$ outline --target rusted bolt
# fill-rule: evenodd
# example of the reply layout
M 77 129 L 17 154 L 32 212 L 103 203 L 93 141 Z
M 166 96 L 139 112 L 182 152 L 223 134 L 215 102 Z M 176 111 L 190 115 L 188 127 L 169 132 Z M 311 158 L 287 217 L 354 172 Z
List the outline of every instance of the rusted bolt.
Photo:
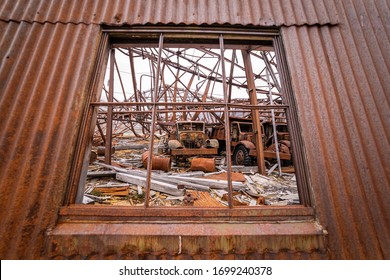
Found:
M 184 198 L 184 204 L 187 205 L 191 206 L 194 205 L 195 198 L 193 197 L 191 193 L 187 193 L 185 197 Z

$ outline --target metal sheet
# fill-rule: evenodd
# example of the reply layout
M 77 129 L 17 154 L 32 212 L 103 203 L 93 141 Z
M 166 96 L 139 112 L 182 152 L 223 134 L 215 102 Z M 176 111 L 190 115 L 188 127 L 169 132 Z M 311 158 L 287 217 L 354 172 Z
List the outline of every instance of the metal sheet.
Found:
M 390 84 L 386 80 L 390 75 L 389 7 L 387 1 L 338 1 L 337 6 L 342 24 L 338 28 L 326 27 L 306 27 L 282 29 L 282 33 L 289 63 L 310 170 L 310 178 L 320 223 L 326 227 L 330 233 L 330 251 L 333 258 L 363 259 L 390 258 L 390 210 L 390 192 L 390 156 L 389 134 L 390 128 Z
M 0 173 L 0 233 L 1 239 L 0 252 L 1 258 L 33 258 L 41 253 L 45 230 L 55 223 L 59 207 L 62 203 L 76 141 L 87 96 L 86 92 L 90 78 L 91 66 L 95 58 L 95 51 L 98 40 L 98 26 L 55 25 L 51 24 L 8 23 L 0 22 L 1 45 L 0 92 L 0 159 L 1 164 Z
M 59 259 L 105 259 L 109 258 L 116 259 L 288 259 L 292 258 L 327 259 L 326 241 L 322 232 L 314 222 L 302 223 L 258 224 L 222 224 L 218 223 L 198 224 L 150 224 L 146 223 L 124 224 L 101 223 L 97 225 L 93 223 L 75 224 L 61 224 L 49 234 L 48 246 L 52 249 L 48 258 Z M 296 244 L 292 249 L 291 244 Z M 109 232 L 118 234 L 106 234 Z
M 19 0 L 4 1 L 0 6 L 0 19 L 7 21 L 21 21 L 45 23 L 101 24 L 114 25 L 175 24 L 198 25 L 205 24 L 254 25 L 271 26 L 314 25 L 337 24 L 338 17 L 333 1 L 326 1 L 298 0 L 244 0 L 240 1 L 234 0 L 221 0 L 215 1 L 199 0 L 168 0 L 164 1 L 146 0 L 123 0 L 114 2 L 106 0 L 87 0 L 83 1 L 77 0 Z

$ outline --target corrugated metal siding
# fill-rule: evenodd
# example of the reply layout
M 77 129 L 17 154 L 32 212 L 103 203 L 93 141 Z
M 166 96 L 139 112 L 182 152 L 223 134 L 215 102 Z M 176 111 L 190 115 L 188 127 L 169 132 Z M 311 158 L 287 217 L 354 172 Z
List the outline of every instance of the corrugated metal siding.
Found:
M 90 68 L 95 57 L 94 49 L 97 42 L 98 26 L 81 26 L 58 24 L 1 23 L 0 27 L 1 33 L 0 103 L 0 160 L 1 164 L 0 173 L 0 238 L 0 252 L 8 252 L 1 257 L 9 258 L 35 256 L 39 255 L 46 229 L 55 223 L 58 210 L 63 198 L 65 186 L 68 178 L 70 165 L 80 123 L 83 105 L 86 99 L 86 86 L 89 82 Z
M 3 1 L 3 5 L 0 4 L 0 19 L 7 21 L 11 20 L 43 23 L 50 22 L 96 24 L 121 25 L 128 24 L 133 25 L 142 24 L 225 24 L 275 26 L 336 24 L 338 20 L 337 12 L 332 1 L 293 0 L 193 0 L 168 0 L 164 1 L 146 0 L 123 0 L 119 1 L 97 0 L 88 0 L 84 1 L 74 0 L 17 0 L 15 1 Z
M 100 1 L 19 1 L 0 2 L 0 90 L 0 257 L 5 258 L 37 258 L 44 254 L 44 237 L 46 230 L 55 223 L 64 194 L 86 97 L 86 90 L 97 46 L 100 22 L 112 25 L 158 23 L 212 24 L 273 25 L 281 26 L 300 117 L 316 209 L 320 223 L 328 229 L 330 254 L 334 258 L 390 258 L 390 178 L 389 111 L 390 85 L 388 81 L 390 65 L 390 1 L 339 0 L 329 1 L 292 0 L 288 1 L 167 1 L 168 5 L 152 5 L 152 1 Z M 269 253 L 274 258 L 309 258 L 310 254 L 297 255 L 286 252 Z M 259 252 L 256 257 L 270 257 Z M 175 9 L 165 9 L 173 4 Z
M 295 27 L 283 29 L 283 36 L 296 97 L 308 156 L 313 190 L 320 221 L 330 232 L 330 250 L 334 258 L 390 258 L 390 160 L 389 132 L 390 128 L 390 85 L 388 81 L 390 65 L 390 26 L 388 1 L 336 1 L 341 23 L 338 27 Z

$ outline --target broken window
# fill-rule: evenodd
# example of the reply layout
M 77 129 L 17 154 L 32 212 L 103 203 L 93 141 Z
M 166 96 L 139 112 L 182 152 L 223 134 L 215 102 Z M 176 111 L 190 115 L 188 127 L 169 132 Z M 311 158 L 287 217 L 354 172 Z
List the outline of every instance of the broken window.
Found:
M 218 208 L 255 207 L 307 204 L 301 190 L 305 182 L 302 175 L 297 176 L 297 168 L 304 175 L 304 165 L 294 142 L 300 140 L 296 125 L 289 124 L 296 121 L 291 90 L 288 86 L 288 76 L 277 30 L 254 31 L 174 29 L 148 30 L 140 28 L 125 30 L 105 30 L 105 41 L 99 65 L 108 60 L 103 81 L 95 82 L 96 99 L 90 102 L 85 137 L 89 143 L 85 151 L 84 162 L 75 199 L 76 204 L 108 205 L 132 207 L 193 207 Z

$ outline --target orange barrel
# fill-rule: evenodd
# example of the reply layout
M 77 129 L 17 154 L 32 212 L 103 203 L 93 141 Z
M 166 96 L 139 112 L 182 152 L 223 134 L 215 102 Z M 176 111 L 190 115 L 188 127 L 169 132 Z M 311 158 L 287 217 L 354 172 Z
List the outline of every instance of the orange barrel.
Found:
M 170 171 L 171 169 L 171 159 L 168 157 L 153 157 L 152 160 L 152 169 L 155 170 Z
M 147 151 L 143 153 L 141 157 L 143 164 L 144 168 L 147 168 L 147 161 L 149 156 L 149 152 Z
M 191 162 L 191 164 L 190 169 L 193 171 L 199 171 L 210 172 L 214 172 L 216 169 L 215 159 L 213 158 L 193 158 Z
M 167 157 L 161 157 L 153 156 L 152 161 L 152 170 L 156 170 L 169 171 L 171 170 L 171 158 Z M 144 168 L 147 168 L 147 164 L 149 155 L 149 152 L 147 151 L 142 154 L 142 160 Z

